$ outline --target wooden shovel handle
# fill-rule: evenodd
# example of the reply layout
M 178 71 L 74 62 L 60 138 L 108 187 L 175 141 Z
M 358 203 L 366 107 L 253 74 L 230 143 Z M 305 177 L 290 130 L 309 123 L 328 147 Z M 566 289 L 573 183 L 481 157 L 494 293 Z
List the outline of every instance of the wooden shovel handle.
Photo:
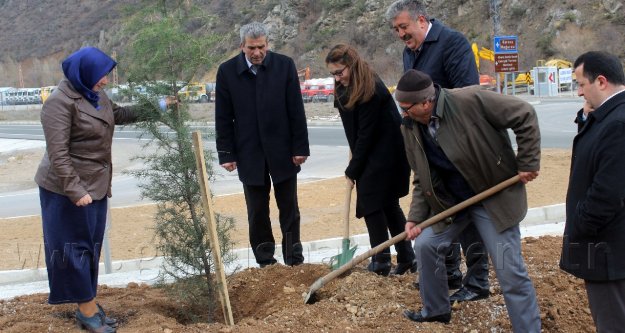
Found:
M 349 239 L 350 235 L 350 226 L 349 228 L 350 214 L 351 199 L 352 191 L 352 187 L 346 180 L 346 189 L 344 207 L 343 214 L 344 212 L 344 239 Z

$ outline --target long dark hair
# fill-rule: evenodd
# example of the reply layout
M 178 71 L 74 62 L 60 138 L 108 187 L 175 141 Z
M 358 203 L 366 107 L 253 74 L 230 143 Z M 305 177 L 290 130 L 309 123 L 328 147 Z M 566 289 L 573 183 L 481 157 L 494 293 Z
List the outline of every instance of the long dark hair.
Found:
M 326 65 L 332 63 L 336 63 L 347 66 L 350 71 L 350 77 L 349 84 L 346 90 L 348 99 L 345 105 L 345 109 L 351 109 L 357 104 L 369 101 L 375 93 L 375 73 L 370 67 L 367 62 L 362 59 L 354 48 L 346 44 L 336 44 L 329 52 L 325 59 Z M 338 90 L 340 87 L 336 82 L 334 90 L 337 100 L 341 97 Z

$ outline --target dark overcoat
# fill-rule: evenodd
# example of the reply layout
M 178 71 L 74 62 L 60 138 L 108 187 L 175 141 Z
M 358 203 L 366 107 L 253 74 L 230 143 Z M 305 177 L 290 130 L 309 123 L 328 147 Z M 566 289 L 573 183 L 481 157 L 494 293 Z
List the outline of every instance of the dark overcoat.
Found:
M 310 156 L 306 120 L 297 71 L 292 59 L 286 56 L 268 51 L 256 76 L 250 71 L 243 52 L 220 65 L 218 70 L 216 84 L 216 145 L 220 164 L 236 161 L 239 178 L 243 184 L 256 186 L 264 184 L 267 167 L 273 183 L 279 183 L 296 175 L 300 168 L 293 163 L 292 156 Z
M 425 39 L 416 58 L 414 52 L 406 47 L 403 52 L 403 61 L 404 73 L 410 69 L 415 69 L 427 73 L 435 83 L 439 85 L 443 88 L 457 88 L 479 84 L 479 76 L 476 61 L 469 43 L 463 34 L 447 27 L 439 21 L 432 19 L 431 22 L 432 26 Z
M 356 208 L 356 216 L 360 218 L 391 204 L 396 203 L 397 199 L 408 194 L 410 170 L 406 157 L 403 141 L 400 130 L 401 118 L 395 103 L 387 88 L 379 78 L 376 83 L 375 93 L 369 101 L 355 106 L 352 110 L 346 110 L 343 106 L 346 102 L 345 98 L 335 99 L 335 105 L 339 110 L 352 156 L 345 173 L 349 178 L 356 180 L 357 201 Z
M 625 90 L 608 100 L 589 115 L 573 143 L 570 179 L 566 201 L 566 219 L 560 267 L 575 276 L 586 280 L 599 281 L 608 281 L 625 279 Z

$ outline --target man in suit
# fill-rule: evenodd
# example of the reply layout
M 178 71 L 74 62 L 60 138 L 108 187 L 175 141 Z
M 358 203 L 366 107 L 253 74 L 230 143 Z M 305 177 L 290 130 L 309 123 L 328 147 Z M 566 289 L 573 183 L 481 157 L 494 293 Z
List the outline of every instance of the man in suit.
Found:
M 584 97 L 586 104 L 577 117 L 580 132 L 574 137 L 569 185 L 566 200 L 566 218 L 560 266 L 564 271 L 584 280 L 592 316 L 598 332 L 622 332 L 625 325 L 625 131 L 625 76 L 621 62 L 617 57 L 605 52 L 588 52 L 579 56 L 574 64 L 578 87 L 578 95 Z
M 418 0 L 399 0 L 390 5 L 386 14 L 388 20 L 399 38 L 405 45 L 403 52 L 403 67 L 404 73 L 411 69 L 419 70 L 429 75 L 435 84 L 447 89 L 464 87 L 479 84 L 479 76 L 474 56 L 469 43 L 465 37 L 459 32 L 449 28 L 436 19 L 429 19 L 424 4 Z M 450 302 L 474 301 L 488 297 L 489 293 L 488 268 L 488 255 L 481 238 L 474 225 L 471 222 L 459 237 L 460 244 L 456 241 L 450 246 L 445 260 L 446 265 L 449 289 L 459 289 L 450 297 Z M 460 270 L 460 245 L 462 245 L 466 259 L 467 269 L 464 279 Z
M 218 70 L 216 84 L 216 140 L 219 162 L 223 168 L 231 172 L 236 169 L 243 185 L 248 215 L 250 243 L 257 262 L 261 267 L 277 263 L 274 257 L 275 245 L 269 213 L 270 188 L 273 183 L 282 234 L 282 252 L 285 265 L 298 265 L 304 262 L 300 240 L 300 215 L 297 198 L 297 174 L 310 154 L 305 113 L 295 64 L 291 58 L 269 51 L 267 27 L 261 23 L 253 22 L 240 28 L 241 53 L 221 64 Z

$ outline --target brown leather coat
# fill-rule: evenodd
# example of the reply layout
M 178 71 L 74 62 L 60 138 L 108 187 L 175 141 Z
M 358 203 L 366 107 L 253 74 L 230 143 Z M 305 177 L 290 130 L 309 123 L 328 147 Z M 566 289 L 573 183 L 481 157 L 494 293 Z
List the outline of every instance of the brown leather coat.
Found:
M 75 91 L 68 80 L 63 79 L 54 92 L 46 101 L 42 109 L 41 120 L 47 147 L 44 155 L 35 176 L 35 182 L 40 186 L 50 191 L 67 196 L 72 202 L 76 202 L 88 193 L 95 201 L 111 195 L 112 162 L 111 153 L 112 140 L 115 124 L 124 124 L 136 121 L 135 113 L 128 108 L 120 107 L 113 103 L 103 91 L 99 93 L 100 98 L 99 102 L 100 110 L 96 110 L 82 95 Z

